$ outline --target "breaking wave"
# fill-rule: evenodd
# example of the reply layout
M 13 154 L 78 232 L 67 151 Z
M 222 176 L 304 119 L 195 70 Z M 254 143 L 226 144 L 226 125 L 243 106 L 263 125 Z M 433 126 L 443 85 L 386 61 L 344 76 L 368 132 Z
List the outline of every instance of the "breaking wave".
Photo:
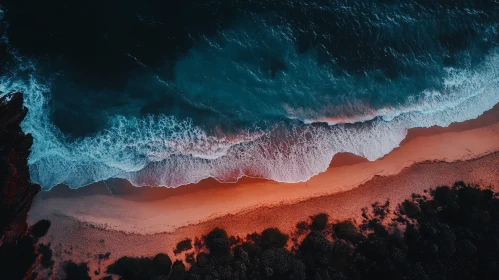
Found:
M 229 136 L 211 136 L 188 120 L 180 120 L 167 116 L 150 117 L 141 119 L 121 116 L 114 118 L 110 128 L 98 134 L 75 141 L 68 141 L 50 121 L 46 110 L 49 87 L 42 85 L 32 76 L 27 84 L 5 79 L 1 79 L 2 91 L 22 90 L 25 94 L 25 103 L 30 111 L 21 127 L 35 137 L 29 162 L 32 179 L 46 188 L 62 183 L 76 187 L 111 178 L 125 178 L 137 186 L 146 185 L 175 187 L 213 177 L 220 181 L 232 181 L 244 175 L 256 176 L 283 182 L 303 181 L 326 170 L 335 153 L 348 152 L 373 160 L 381 157 L 397 147 L 406 135 L 407 129 L 415 127 L 447 126 L 451 123 L 475 118 L 499 102 L 499 54 L 495 51 L 475 70 L 447 69 L 443 91 L 426 91 L 422 101 L 410 107 L 386 108 L 360 119 L 339 120 L 331 121 L 324 119 L 300 121 L 282 121 L 263 131 L 251 132 Z M 319 124 L 328 121 L 331 125 Z
M 176 187 L 212 177 L 223 182 L 234 181 L 245 175 L 265 178 L 282 182 L 304 181 L 326 170 L 335 154 L 346 152 L 374 160 L 386 155 L 400 144 L 410 128 L 440 126 L 475 118 L 499 102 L 499 50 L 497 46 L 497 26 L 478 28 L 481 33 L 478 39 L 488 43 L 487 48 L 464 48 L 441 55 L 441 42 L 422 32 L 427 29 L 413 17 L 403 14 L 405 6 L 399 10 L 378 13 L 367 25 L 372 34 L 382 30 L 379 40 L 387 40 L 387 46 L 373 42 L 375 60 L 351 70 L 345 60 L 358 65 L 357 55 L 362 51 L 370 53 L 361 48 L 355 53 L 322 43 L 314 47 L 300 49 L 300 35 L 292 21 L 282 18 L 250 17 L 201 37 L 171 66 L 171 73 L 164 75 L 139 57 L 127 52 L 122 58 L 135 64 L 131 76 L 123 86 L 96 90 L 84 87 L 61 71 L 47 74 L 43 60 L 20 54 L 4 35 L 3 40 L 12 59 L 7 71 L 0 77 L 0 92 L 23 91 L 28 114 L 21 127 L 35 137 L 29 161 L 31 179 L 48 189 L 58 184 L 66 184 L 73 188 L 112 178 L 123 178 L 138 186 L 146 185 Z M 79 122 L 68 121 L 64 130 L 55 123 L 54 112 L 60 109 L 78 112 Z M 92 122 L 94 118 L 104 121 L 92 132 L 73 137 L 68 131 Z M 406 26 L 422 40 L 407 42 L 404 34 L 398 35 Z M 112 109 L 98 107 L 104 98 L 119 99 Z M 163 111 L 153 107 L 167 96 L 165 103 L 182 104 L 168 107 Z M 396 49 L 406 44 L 412 45 L 407 52 Z M 73 90 L 61 99 L 60 89 Z M 391 60 L 383 61 L 380 55 L 391 56 Z M 438 56 L 452 59 L 446 62 Z M 384 64 L 393 62 L 393 67 Z

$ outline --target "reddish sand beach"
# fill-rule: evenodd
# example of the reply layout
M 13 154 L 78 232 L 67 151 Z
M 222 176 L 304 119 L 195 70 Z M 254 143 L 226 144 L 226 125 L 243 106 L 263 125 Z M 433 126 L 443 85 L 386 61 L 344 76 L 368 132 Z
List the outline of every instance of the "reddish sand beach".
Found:
M 372 162 L 352 155 L 342 154 L 335 156 L 328 170 L 315 176 L 306 182 L 294 183 L 278 183 L 262 179 L 244 178 L 233 184 L 223 184 L 211 179 L 177 189 L 128 187 L 121 181 L 113 180 L 76 190 L 58 187 L 37 197 L 30 213 L 30 222 L 45 218 L 50 219 L 54 224 L 43 241 L 52 243 L 56 261 L 62 261 L 68 258 L 86 260 L 90 257 L 111 251 L 111 261 L 125 255 L 132 256 L 151 255 L 161 252 L 171 253 L 175 244 L 186 237 L 198 237 L 217 226 L 225 228 L 230 235 L 244 236 L 249 233 L 277 226 L 284 232 L 291 233 L 297 222 L 305 220 L 311 215 L 322 212 L 329 214 L 334 220 L 358 219 L 361 209 L 376 201 L 384 201 L 388 199 L 395 204 L 415 193 L 440 185 L 449 185 L 458 180 L 497 187 L 499 179 L 499 108 L 495 107 L 477 119 L 443 128 L 436 127 L 411 130 L 401 146 L 384 157 Z M 96 262 L 90 266 L 96 270 Z

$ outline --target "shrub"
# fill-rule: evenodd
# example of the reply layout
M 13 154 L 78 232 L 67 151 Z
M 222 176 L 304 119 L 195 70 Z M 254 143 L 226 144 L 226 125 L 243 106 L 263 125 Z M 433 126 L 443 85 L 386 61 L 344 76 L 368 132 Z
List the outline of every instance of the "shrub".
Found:
M 289 238 L 288 236 L 282 233 L 276 228 L 267 228 L 269 229 L 265 229 L 262 233 L 259 241 L 261 246 L 265 249 L 272 248 L 282 248 L 286 245 Z
M 225 230 L 218 228 L 216 228 L 210 232 L 205 238 L 205 241 L 206 245 L 210 251 L 211 254 L 218 255 L 226 255 L 230 253 L 229 251 L 230 247 L 230 241 Z
M 77 264 L 71 261 L 69 261 L 63 264 L 64 270 L 66 274 L 66 279 L 71 280 L 89 280 L 91 279 L 89 275 L 89 269 L 87 263 L 83 263 Z
M 46 235 L 51 225 L 51 222 L 48 220 L 44 219 L 39 221 L 34 225 L 33 225 L 31 230 L 32 234 L 35 238 L 40 238 Z
M 350 221 L 342 221 L 344 222 L 340 222 L 333 225 L 333 237 L 349 241 L 355 244 L 356 243 L 360 241 L 363 237 L 363 236 L 359 231 L 357 227 Z
M 323 230 L 327 227 L 328 221 L 329 216 L 327 214 L 323 213 L 322 213 L 312 217 L 311 216 L 312 220 L 311 229 L 314 230 L 322 231 Z
M 153 260 L 153 264 L 154 270 L 156 275 L 161 275 L 168 276 L 170 272 L 172 266 L 172 262 L 169 256 L 165 254 L 161 253 L 155 256 Z
M 174 251 L 174 254 L 178 254 L 184 251 L 185 251 L 189 250 L 193 248 L 192 245 L 192 240 L 188 238 L 184 240 L 177 243 L 176 247 Z

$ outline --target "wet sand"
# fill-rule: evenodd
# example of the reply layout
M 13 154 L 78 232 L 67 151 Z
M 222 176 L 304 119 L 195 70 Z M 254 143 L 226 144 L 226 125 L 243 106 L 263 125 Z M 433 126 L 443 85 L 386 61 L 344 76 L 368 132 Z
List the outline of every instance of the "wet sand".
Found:
M 30 213 L 31 222 L 46 217 L 54 223 L 44 241 L 52 243 L 56 260 L 73 259 L 85 260 L 100 253 L 112 252 L 111 261 L 125 255 L 153 255 L 159 252 L 171 253 L 175 244 L 184 238 L 200 236 L 217 226 L 225 228 L 229 234 L 241 236 L 270 227 L 278 227 L 286 233 L 292 232 L 297 222 L 308 219 L 310 215 L 326 212 L 335 220 L 356 219 L 360 217 L 361 209 L 376 201 L 390 200 L 395 205 L 411 195 L 439 185 L 449 185 L 458 180 L 486 185 L 498 186 L 499 180 L 499 111 L 497 107 L 477 119 L 443 128 L 436 127 L 410 130 L 402 145 L 384 157 L 373 162 L 348 154 L 337 155 L 326 172 L 317 175 L 306 182 L 288 184 L 253 178 L 243 178 L 234 184 L 221 184 L 212 179 L 175 189 L 155 188 L 135 188 L 120 180 L 111 180 L 76 190 L 69 190 L 62 185 L 37 197 Z M 70 253 L 64 251 L 71 247 Z
M 54 213 L 61 213 L 79 221 L 89 223 L 104 229 L 137 234 L 152 234 L 175 231 L 179 228 L 228 215 L 263 207 L 293 204 L 308 199 L 347 191 L 355 188 L 376 176 L 388 176 L 398 174 L 402 169 L 417 163 L 428 161 L 442 161 L 449 162 L 469 160 L 499 151 L 499 123 L 489 126 L 457 132 L 449 132 L 428 136 L 417 137 L 403 145 L 383 158 L 373 162 L 363 161 L 348 165 L 334 165 L 325 172 L 313 177 L 306 182 L 292 183 L 281 183 L 260 179 L 245 178 L 234 184 L 221 184 L 212 179 L 205 180 L 200 183 L 179 188 L 175 190 L 166 190 L 159 188 L 145 188 L 113 195 L 109 193 L 98 193 L 69 197 L 40 197 L 35 200 L 32 213 L 35 218 L 47 218 Z M 91 187 L 104 192 L 107 187 L 102 184 Z M 120 188 L 107 181 L 106 186 L 111 189 Z M 343 160 L 352 162 L 356 159 L 343 155 Z

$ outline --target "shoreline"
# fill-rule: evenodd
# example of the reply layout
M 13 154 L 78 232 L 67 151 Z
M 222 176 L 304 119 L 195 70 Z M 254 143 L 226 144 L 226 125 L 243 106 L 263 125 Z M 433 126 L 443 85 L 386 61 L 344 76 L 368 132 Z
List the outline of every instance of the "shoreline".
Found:
M 70 188 L 62 183 L 47 190 L 42 190 L 41 194 L 44 198 L 61 197 L 76 197 L 97 194 L 105 194 L 121 195 L 125 198 L 135 199 L 131 196 L 142 195 L 152 190 L 157 199 L 181 193 L 186 193 L 190 190 L 201 188 L 206 188 L 213 187 L 214 184 L 227 186 L 232 185 L 237 185 L 256 181 L 281 183 L 288 184 L 295 184 L 287 182 L 281 182 L 261 177 L 254 177 L 250 175 L 243 175 L 232 182 L 223 182 L 211 177 L 203 179 L 195 183 L 191 183 L 177 187 L 153 186 L 137 186 L 133 185 L 125 179 L 117 178 L 112 178 L 76 188 Z M 384 156 L 373 161 L 378 161 L 397 150 L 409 142 L 417 138 L 452 132 L 459 132 L 489 126 L 499 122 L 499 103 L 476 118 L 460 122 L 454 122 L 446 127 L 435 126 L 427 127 L 418 127 L 408 129 L 406 135 L 399 145 Z M 334 167 L 340 167 L 369 161 L 364 157 L 346 152 L 341 152 L 334 155 L 330 162 L 328 168 L 324 171 L 315 175 L 304 181 L 296 182 L 295 183 L 305 182 L 325 172 Z M 102 185 L 107 185 L 108 181 L 117 184 L 106 191 L 102 191 Z M 147 199 L 153 199 L 152 197 Z
M 206 179 L 199 183 L 172 189 L 153 187 L 134 187 L 120 179 L 73 190 L 60 186 L 36 196 L 28 218 L 29 222 L 45 218 L 52 221 L 51 230 L 40 242 L 51 243 L 57 265 L 69 259 L 78 262 L 89 262 L 90 271 L 105 267 L 122 256 L 136 257 L 167 253 L 175 259 L 184 259 L 184 254 L 173 255 L 175 245 L 186 238 L 196 239 L 217 227 L 222 227 L 231 235 L 240 237 L 272 227 L 277 227 L 284 233 L 292 235 L 298 222 L 307 221 L 312 214 L 327 213 L 331 221 L 352 220 L 357 223 L 361 217 L 361 209 L 377 201 L 382 202 L 389 199 L 393 206 L 410 197 L 411 193 L 418 193 L 442 185 L 451 185 L 457 181 L 499 188 L 499 105 L 477 119 L 462 123 L 453 124 L 447 128 L 435 127 L 410 131 L 400 146 L 382 158 L 372 162 L 350 154 L 339 154 L 332 160 L 328 170 L 302 183 L 280 183 L 263 179 L 243 177 L 236 183 L 220 183 L 213 179 Z M 106 261 L 99 260 L 99 254 L 111 253 L 111 257 Z M 54 274 L 58 275 L 56 264 Z
M 391 176 L 400 173 L 403 169 L 422 162 L 435 161 L 449 162 L 464 161 L 477 158 L 499 151 L 499 105 L 476 119 L 461 123 L 453 124 L 447 128 L 434 127 L 417 129 L 408 132 L 408 140 L 385 156 L 373 162 L 351 154 L 339 154 L 333 158 L 328 169 L 305 182 L 291 183 L 281 183 L 259 178 L 243 177 L 235 183 L 221 183 L 212 178 L 206 179 L 196 184 L 192 184 L 173 189 L 157 187 L 135 187 L 123 180 L 116 179 L 73 190 L 60 186 L 36 196 L 30 216 L 34 219 L 48 218 L 52 215 L 61 213 L 78 221 L 108 230 L 119 231 L 133 234 L 150 235 L 167 232 L 172 232 L 180 228 L 201 223 L 228 215 L 232 215 L 264 207 L 277 207 L 289 204 L 294 204 L 314 198 L 342 193 L 356 188 L 378 176 Z
M 176 259 L 184 259 L 184 254 L 177 255 L 173 253 L 175 245 L 186 238 L 196 239 L 200 237 L 216 227 L 222 227 L 232 236 L 244 237 L 248 234 L 261 231 L 270 227 L 278 227 L 281 232 L 291 235 L 295 232 L 297 222 L 308 220 L 310 216 L 320 213 L 328 213 L 332 222 L 351 220 L 355 223 L 361 222 L 361 209 L 377 201 L 382 202 L 389 199 L 392 206 L 397 204 L 410 197 L 412 193 L 422 194 L 426 190 L 442 185 L 450 185 L 459 180 L 469 183 L 499 187 L 499 151 L 479 158 L 451 163 L 443 162 L 423 162 L 404 168 L 399 174 L 387 176 L 377 176 L 356 188 L 344 192 L 314 198 L 293 204 L 287 204 L 271 207 L 263 207 L 211 219 L 197 224 L 181 227 L 172 232 L 143 235 L 103 229 L 87 223 L 83 223 L 62 213 L 52 216 L 52 226 L 50 231 L 40 242 L 51 243 L 56 263 L 61 263 L 69 259 L 78 262 L 88 262 L 92 272 L 99 267 L 98 255 L 111 252 L 111 256 L 108 260 L 99 262 L 101 267 L 105 267 L 121 257 L 126 256 L 132 257 L 151 256 L 160 253 L 166 253 Z

